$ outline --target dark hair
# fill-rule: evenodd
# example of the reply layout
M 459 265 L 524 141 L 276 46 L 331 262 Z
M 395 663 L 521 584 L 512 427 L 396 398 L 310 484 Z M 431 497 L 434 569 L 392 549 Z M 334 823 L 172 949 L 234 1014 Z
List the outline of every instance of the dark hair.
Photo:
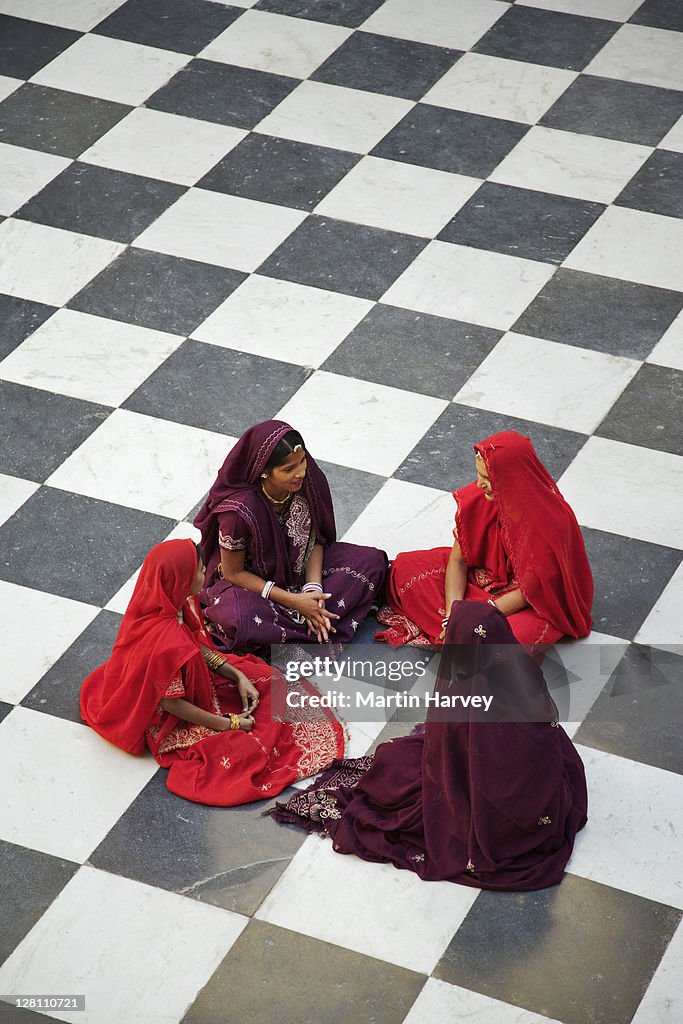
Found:
M 265 467 L 265 471 L 268 472 L 274 468 L 284 463 L 297 446 L 305 447 L 303 439 L 298 431 L 294 430 L 290 430 L 279 441 L 272 453 Z

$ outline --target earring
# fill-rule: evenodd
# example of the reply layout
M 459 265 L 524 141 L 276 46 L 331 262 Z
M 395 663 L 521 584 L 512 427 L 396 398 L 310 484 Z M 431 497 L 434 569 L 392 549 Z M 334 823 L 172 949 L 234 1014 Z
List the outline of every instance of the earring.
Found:
M 264 473 L 261 474 L 261 478 L 265 480 L 266 479 L 268 478 L 268 474 L 264 472 Z

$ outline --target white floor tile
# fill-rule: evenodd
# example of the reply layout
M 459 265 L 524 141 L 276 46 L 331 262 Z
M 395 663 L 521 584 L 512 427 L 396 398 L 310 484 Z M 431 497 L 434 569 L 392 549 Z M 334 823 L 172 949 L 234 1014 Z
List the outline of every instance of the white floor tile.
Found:
M 497 1000 L 483 994 L 452 985 L 434 978 L 428 978 L 427 982 L 402 1024 L 446 1024 L 446 1022 L 462 1022 L 468 1024 L 558 1024 L 554 1020 L 537 1014 L 517 1006 Z
M 37 591 L 0 580 L 0 613 L 7 626 L 0 637 L 0 700 L 15 704 L 19 703 L 97 615 L 99 608 L 42 591 Z
M 135 240 L 134 246 L 216 265 L 250 272 L 256 269 L 306 217 L 306 213 L 288 208 L 194 188 L 184 194 Z
M 50 486 L 55 486 L 89 496 L 179 520 L 187 514 L 207 491 L 234 440 L 224 435 L 123 410 L 115 410 L 57 470 L 46 482 Z
M 531 124 L 535 123 L 565 91 L 577 76 L 576 72 L 476 53 L 467 53 L 422 97 L 422 102 L 482 115 Z
M 90 30 L 121 5 L 121 0 L 0 0 L 0 13 L 85 32 Z
M 156 772 L 158 766 L 151 756 L 133 756 L 108 743 L 86 726 L 18 706 L 3 723 L 0 755 L 3 783 L 0 819 L 0 839 L 82 863 L 108 833 L 120 816 Z
M 505 334 L 453 399 L 459 403 L 589 434 L 596 429 L 641 365 L 638 361 L 512 333 Z
M 392 479 L 387 481 L 358 517 L 344 536 L 345 541 L 362 544 L 377 544 L 380 540 L 390 559 L 402 551 L 447 546 L 452 547 L 455 505 L 450 491 L 443 491 L 404 481 Z M 449 481 L 444 481 L 444 486 L 449 486 Z
M 676 369 L 683 370 L 683 312 L 676 318 L 649 355 L 645 361 L 671 367 Z
M 680 515 L 680 495 L 683 484 L 683 457 L 594 436 L 590 438 L 558 482 L 560 489 L 582 525 L 602 530 L 608 528 L 612 532 L 672 547 L 683 547 L 683 522 Z
M 445 401 L 385 386 L 317 370 L 278 413 L 278 418 L 296 425 L 306 440 L 307 445 L 316 458 L 329 459 L 333 452 L 335 463 L 386 476 L 390 476 L 446 407 Z
M 185 185 L 193 185 L 249 133 L 243 130 L 144 108 L 136 108 L 79 157 L 81 161 Z
M 374 303 L 369 300 L 254 274 L 245 280 L 191 335 L 194 339 L 304 366 L 319 366 L 373 307 Z
M 0 143 L 0 215 L 10 216 L 41 190 L 70 164 L 71 160 L 66 158 L 10 145 Z
M 123 402 L 183 341 L 182 337 L 72 310 L 60 309 L 0 363 L 0 378 L 33 387 L 115 407 Z
M 434 237 L 477 190 L 482 183 L 479 179 L 399 162 L 365 156 L 316 207 L 315 214 L 341 219 L 420 236 Z
M 58 306 L 63 305 L 124 250 L 125 246 L 119 243 L 30 222 L 10 219 L 0 224 L 0 292 Z
M 659 148 L 673 151 L 683 153 L 683 117 L 681 117 L 662 140 L 659 144 Z
M 550 648 L 544 659 L 543 671 L 553 698 L 558 708 L 560 720 L 566 732 L 571 736 L 576 732 L 622 659 L 628 646 L 627 640 L 594 631 L 582 640 L 559 643 Z
M 632 1020 L 632 1024 L 670 1024 L 683 1018 L 683 988 L 680 984 L 680 980 L 683 975 L 683 924 L 680 924 L 673 937 Z
M 416 971 L 430 973 L 478 895 L 478 890 L 445 882 L 425 883 L 411 872 L 394 869 L 393 865 L 369 863 L 354 857 L 335 854 L 330 843 L 312 835 L 305 842 L 255 915 L 259 919 Z M 410 928 L 406 928 L 406 907 L 410 907 Z
M 652 148 L 592 136 L 534 126 L 490 175 L 490 181 L 604 203 L 612 202 L 651 154 Z
M 243 916 L 87 866 L 79 870 L 0 970 L 0 981 L 7 992 L 63 992 L 67 978 L 69 991 L 85 993 L 85 1012 L 51 1011 L 58 1020 L 97 1024 L 162 1024 L 180 1020 L 200 989 L 204 986 L 249 921 Z
M 683 90 L 683 34 L 677 32 L 633 24 L 627 24 L 622 26 L 586 67 L 584 73 L 667 88 Z
M 31 78 L 34 83 L 133 105 L 140 104 L 163 85 L 190 60 L 190 56 L 121 40 L 89 34 L 83 36 Z
M 22 80 L 2 75 L 0 75 L 0 101 L 4 100 L 15 91 L 23 84 Z
M 0 525 L 8 520 L 39 486 L 37 483 L 17 477 L 0 474 Z
M 432 240 L 382 297 L 382 302 L 419 311 L 503 330 L 509 329 L 554 273 L 556 268 L 542 263 L 477 249 Z
M 665 588 L 635 637 L 635 642 L 673 651 L 678 654 L 683 654 L 683 618 L 680 613 L 683 606 L 683 561 Z
M 588 17 L 592 17 L 623 22 L 627 21 L 631 16 L 642 4 L 643 0 L 517 0 L 517 6 L 524 6 Z
M 578 836 L 568 869 L 571 873 L 678 908 L 683 908 L 683 881 L 680 874 L 680 837 L 683 826 L 683 776 L 581 745 L 576 745 L 586 768 L 589 797 L 588 825 Z
M 563 265 L 568 268 L 675 290 L 683 291 L 683 260 L 679 259 L 683 248 L 683 220 L 620 207 L 609 207 L 595 223 L 565 261 Z
M 448 4 L 435 0 L 387 0 L 361 26 L 363 31 L 376 33 L 441 46 L 465 49 L 471 48 L 491 26 L 503 16 L 511 5 L 497 0 L 451 0 Z
M 304 81 L 295 89 L 268 115 L 255 127 L 260 132 L 312 144 L 363 153 L 367 153 L 389 132 L 414 105 L 411 101 L 368 92 L 309 81 Z
M 345 27 L 259 11 L 248 11 L 216 38 L 199 54 L 200 58 L 297 78 L 306 78 L 351 35 L 352 30 Z

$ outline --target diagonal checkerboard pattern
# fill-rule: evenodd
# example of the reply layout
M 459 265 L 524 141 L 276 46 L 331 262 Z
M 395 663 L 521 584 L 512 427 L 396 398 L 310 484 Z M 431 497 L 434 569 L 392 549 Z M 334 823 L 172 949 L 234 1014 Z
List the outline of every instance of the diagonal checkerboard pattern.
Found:
M 682 801 L 680 670 L 683 299 L 683 7 L 675 0 L 0 0 L 0 604 L 4 620 L 0 692 L 1 846 L 6 887 L 0 972 L 2 994 L 85 992 L 86 1014 L 22 1011 L 0 1000 L 1 1021 L 83 1020 L 86 1024 L 207 1024 L 222 1020 L 399 1024 L 673 1024 L 682 1018 L 683 896 L 678 839 Z M 471 479 L 471 443 L 503 427 L 527 432 L 579 516 L 596 578 L 595 632 L 581 643 L 560 645 L 546 660 L 549 683 L 587 766 L 591 814 L 560 887 L 529 894 L 484 893 L 333 855 L 329 845 L 262 818 L 257 805 L 225 810 L 187 804 L 169 793 L 152 758 L 133 759 L 101 741 L 78 720 L 79 682 L 108 654 L 141 561 L 154 542 L 192 533 L 191 518 L 232 442 L 249 424 L 275 415 L 295 423 L 330 477 L 342 537 L 397 550 L 449 543 L 453 488 Z M 393 721 L 351 724 L 353 755 L 410 728 Z

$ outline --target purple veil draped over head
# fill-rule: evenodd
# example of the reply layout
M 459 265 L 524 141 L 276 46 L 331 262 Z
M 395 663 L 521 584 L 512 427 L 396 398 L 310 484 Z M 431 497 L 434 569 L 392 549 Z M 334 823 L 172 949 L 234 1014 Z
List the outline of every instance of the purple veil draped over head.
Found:
M 207 569 L 207 579 L 216 569 L 220 556 L 218 546 L 218 517 L 222 512 L 233 511 L 246 522 L 251 536 L 250 554 L 254 570 L 263 577 L 290 582 L 291 570 L 283 534 L 272 507 L 261 491 L 261 476 L 277 444 L 293 427 L 282 421 L 270 420 L 252 426 L 241 436 L 226 458 L 203 506 L 193 522 L 201 532 L 201 554 Z M 307 470 L 302 489 L 310 510 L 312 526 L 320 543 L 327 544 L 337 539 L 332 501 L 327 478 L 307 450 Z

